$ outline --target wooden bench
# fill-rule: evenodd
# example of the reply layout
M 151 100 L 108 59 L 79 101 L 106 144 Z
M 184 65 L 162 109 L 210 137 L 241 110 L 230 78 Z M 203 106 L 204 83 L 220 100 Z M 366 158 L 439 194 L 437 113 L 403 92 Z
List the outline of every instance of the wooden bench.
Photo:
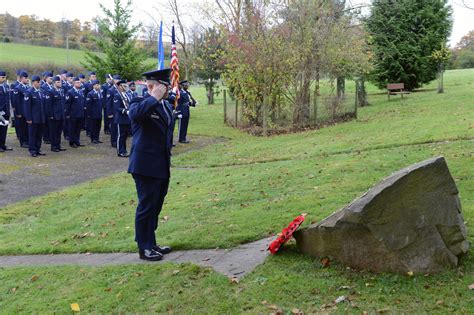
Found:
M 390 83 L 392 84 L 387 84 L 388 99 L 390 100 L 390 95 L 396 95 L 400 94 L 403 99 L 403 97 L 404 94 L 410 94 L 410 92 L 408 91 L 404 91 L 404 83 Z

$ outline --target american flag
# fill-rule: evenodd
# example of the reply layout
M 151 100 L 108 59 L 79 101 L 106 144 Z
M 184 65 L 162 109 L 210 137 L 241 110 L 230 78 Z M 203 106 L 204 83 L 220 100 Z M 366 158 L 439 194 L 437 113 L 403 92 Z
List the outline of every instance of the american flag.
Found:
M 179 91 L 179 62 L 177 54 L 175 36 L 175 30 L 174 25 L 173 23 L 172 30 L 171 56 L 170 67 L 172 71 L 171 74 L 171 82 L 172 90 L 176 95 L 174 106 L 176 108 L 180 96 Z

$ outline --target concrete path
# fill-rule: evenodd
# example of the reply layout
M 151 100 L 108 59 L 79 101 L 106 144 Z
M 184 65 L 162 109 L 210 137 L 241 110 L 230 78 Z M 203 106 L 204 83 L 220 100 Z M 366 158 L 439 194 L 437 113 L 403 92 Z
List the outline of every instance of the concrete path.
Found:
M 273 237 L 238 246 L 232 249 L 204 250 L 196 250 L 176 251 L 166 255 L 164 259 L 158 262 L 151 262 L 140 260 L 137 253 L 116 253 L 94 254 L 65 254 L 43 255 L 9 256 L 0 256 L 0 267 L 39 266 L 66 265 L 81 265 L 98 266 L 124 264 L 131 264 L 146 263 L 151 264 L 167 262 L 182 263 L 188 262 L 207 267 L 211 267 L 216 271 L 221 273 L 229 277 L 241 278 L 250 272 L 256 267 L 262 263 L 269 254 L 267 250 L 269 243 L 275 238 Z

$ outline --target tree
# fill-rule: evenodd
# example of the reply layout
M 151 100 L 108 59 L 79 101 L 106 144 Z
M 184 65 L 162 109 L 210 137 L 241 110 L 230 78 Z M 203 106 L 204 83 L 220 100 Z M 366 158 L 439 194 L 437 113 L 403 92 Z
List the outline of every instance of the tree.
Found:
M 94 69 L 98 72 L 98 76 L 102 78 L 108 73 L 118 73 L 123 77 L 129 79 L 137 79 L 141 77 L 142 73 L 148 69 L 152 68 L 152 65 L 145 65 L 146 53 L 141 51 L 136 48 L 136 35 L 142 25 L 131 26 L 131 7 L 132 1 L 128 0 L 124 7 L 121 0 L 114 0 L 114 5 L 113 10 L 108 9 L 100 4 L 102 10 L 105 14 L 105 18 L 98 18 L 97 22 L 102 36 L 98 37 L 93 37 L 93 41 L 97 44 L 98 49 L 103 55 L 86 50 L 85 61 L 81 64 L 89 69 Z
M 452 22 L 451 17 L 452 11 L 446 0 L 420 0 L 416 1 L 408 0 L 373 0 L 371 16 L 367 20 L 367 30 L 371 36 L 370 41 L 374 55 L 374 69 L 371 75 L 372 81 L 380 88 L 384 88 L 387 83 L 402 82 L 408 90 L 413 90 L 436 78 L 438 64 L 431 56 L 434 51 L 440 48 L 440 43 L 446 43 L 451 30 Z
M 215 85 L 217 80 L 219 80 L 221 74 L 224 69 L 224 65 L 222 57 L 224 50 L 224 43 L 222 34 L 220 34 L 216 28 L 208 28 L 201 37 L 196 44 L 195 61 L 195 70 L 194 72 L 197 77 L 204 80 L 204 86 L 205 84 L 208 100 L 208 104 L 214 104 L 214 99 Z

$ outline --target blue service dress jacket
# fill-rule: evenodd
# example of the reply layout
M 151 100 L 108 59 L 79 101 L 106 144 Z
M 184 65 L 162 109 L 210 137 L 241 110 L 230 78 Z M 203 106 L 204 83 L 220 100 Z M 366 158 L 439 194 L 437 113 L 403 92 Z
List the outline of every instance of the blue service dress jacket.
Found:
M 172 114 L 169 109 L 169 105 L 166 100 L 158 100 L 153 97 L 144 98 L 140 97 L 132 100 L 129 109 L 129 116 L 131 121 L 133 138 L 129 161 L 128 173 L 162 179 L 169 179 L 170 175 L 170 165 L 171 145 L 170 136 L 172 129 Z
M 48 91 L 45 95 L 45 110 L 47 119 L 62 120 L 64 119 L 65 103 L 65 96 L 63 90 L 60 88 L 58 89 L 54 87 Z
M 0 84 L 0 112 L 2 112 L 6 113 L 2 116 L 6 119 L 9 119 L 10 115 L 10 89 L 8 85 L 4 82 L 3 84 Z
M 27 121 L 32 121 L 33 124 L 41 124 L 45 123 L 44 97 L 39 89 L 32 87 L 25 93 L 24 99 L 24 103 L 25 117 Z
M 127 94 L 122 92 L 122 96 L 121 96 L 119 91 L 116 90 L 114 95 L 113 97 L 114 119 L 114 123 L 117 124 L 130 124 L 130 120 L 128 114 L 128 107 L 130 103 L 131 99 L 129 99 Z M 124 103 L 126 102 L 127 104 Z
M 65 116 L 68 116 L 73 119 L 77 119 L 84 118 L 85 106 L 85 98 L 81 90 L 77 90 L 76 88 L 72 88 L 66 93 L 65 106 Z
M 87 117 L 93 119 L 102 119 L 103 97 L 101 89 L 100 91 L 93 90 L 88 93 L 88 94 L 86 98 Z

